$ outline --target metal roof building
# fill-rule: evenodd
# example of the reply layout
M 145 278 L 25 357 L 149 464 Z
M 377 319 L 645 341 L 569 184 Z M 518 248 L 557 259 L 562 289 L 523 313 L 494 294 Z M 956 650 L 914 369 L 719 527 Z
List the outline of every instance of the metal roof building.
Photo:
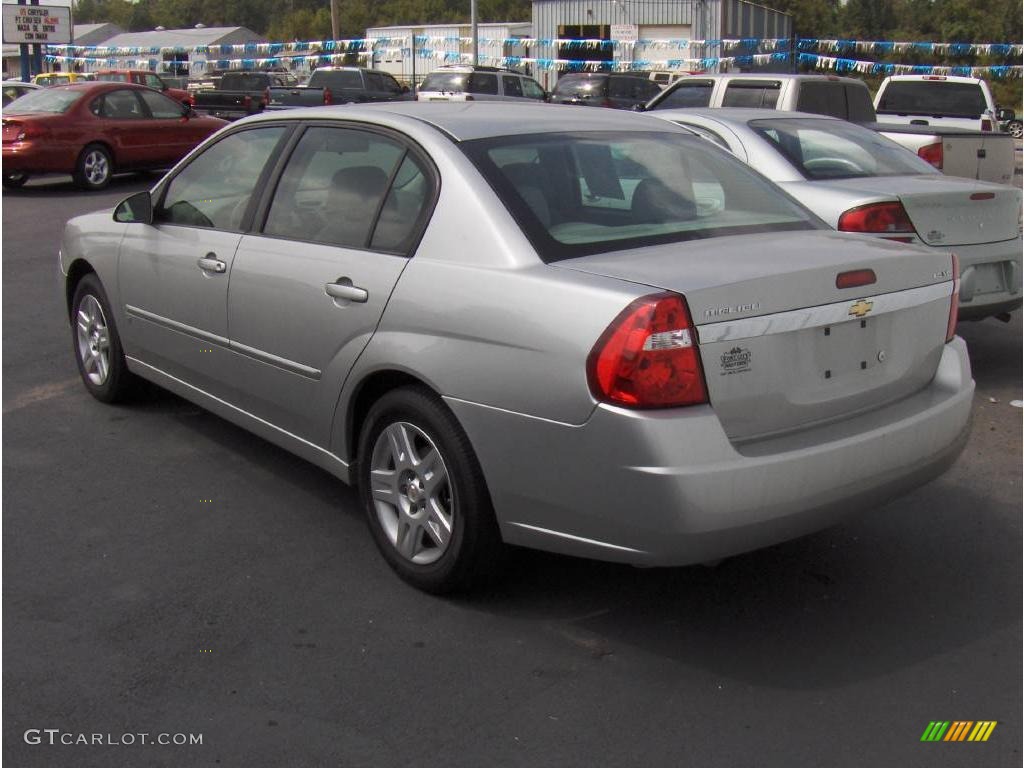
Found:
M 532 4 L 533 36 L 540 40 L 556 40 L 579 39 L 623 42 L 601 46 L 565 44 L 537 45 L 532 56 L 545 59 L 601 59 L 613 63 L 650 62 L 650 69 L 694 69 L 699 67 L 680 66 L 680 61 L 729 57 L 730 53 L 720 45 L 668 46 L 664 44 L 643 44 L 643 40 L 711 40 L 757 38 L 790 38 L 793 32 L 792 18 L 789 14 L 744 0 L 534 0 Z M 549 85 L 554 83 L 555 72 L 539 73 Z

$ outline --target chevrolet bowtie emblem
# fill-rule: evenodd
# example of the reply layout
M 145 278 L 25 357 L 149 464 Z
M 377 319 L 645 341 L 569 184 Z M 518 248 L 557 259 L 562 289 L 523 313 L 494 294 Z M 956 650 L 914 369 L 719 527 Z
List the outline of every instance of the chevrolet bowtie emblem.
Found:
M 861 299 L 850 306 L 848 313 L 851 316 L 861 318 L 868 314 L 873 309 L 873 301 Z

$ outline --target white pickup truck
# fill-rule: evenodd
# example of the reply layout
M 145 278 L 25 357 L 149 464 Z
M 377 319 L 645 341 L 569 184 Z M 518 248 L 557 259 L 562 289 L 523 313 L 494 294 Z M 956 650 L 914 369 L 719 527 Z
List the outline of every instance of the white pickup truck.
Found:
M 1015 166 L 1014 142 L 1009 134 L 991 130 L 983 131 L 980 119 L 972 124 L 952 127 L 947 123 L 931 122 L 929 118 L 913 117 L 900 124 L 891 120 L 889 113 L 876 115 L 867 86 L 861 80 L 833 75 L 728 73 L 682 77 L 648 102 L 644 109 L 651 110 L 687 107 L 754 107 L 828 115 L 860 124 L 877 131 L 915 153 L 946 174 L 1000 183 L 1011 183 Z

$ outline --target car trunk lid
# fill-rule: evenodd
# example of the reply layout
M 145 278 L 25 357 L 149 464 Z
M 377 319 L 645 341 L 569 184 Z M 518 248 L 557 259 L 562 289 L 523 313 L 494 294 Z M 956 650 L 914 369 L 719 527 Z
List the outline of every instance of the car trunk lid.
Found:
M 1021 191 L 1012 187 L 981 182 L 973 184 L 935 174 L 916 176 L 869 177 L 828 182 L 829 189 L 849 189 L 851 196 L 898 197 L 921 239 L 929 245 L 940 247 L 988 243 L 1014 239 L 1019 235 L 1018 213 L 1021 203 Z M 808 182 L 812 186 L 824 182 Z
M 895 243 L 836 233 L 814 232 L 728 237 L 584 257 L 555 263 L 559 267 L 617 278 L 685 295 L 695 325 L 710 400 L 727 434 L 736 441 L 753 440 L 840 419 L 893 402 L 924 387 L 933 378 L 945 340 L 952 286 L 951 256 Z M 855 270 L 873 270 L 875 283 L 846 289 L 837 288 L 837 275 Z

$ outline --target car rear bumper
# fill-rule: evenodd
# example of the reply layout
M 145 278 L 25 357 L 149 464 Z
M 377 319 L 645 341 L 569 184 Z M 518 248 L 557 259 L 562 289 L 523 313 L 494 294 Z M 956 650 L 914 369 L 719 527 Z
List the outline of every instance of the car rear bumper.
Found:
M 973 386 L 965 344 L 958 338 L 945 346 L 936 376 L 926 389 L 867 414 L 775 438 L 737 445 L 729 441 L 710 405 L 662 411 L 633 411 L 601 405 L 582 426 L 566 425 L 452 399 L 447 400 L 469 435 L 484 472 L 504 539 L 509 543 L 580 556 L 650 566 L 680 565 L 716 559 L 780 542 L 826 527 L 849 513 L 880 505 L 935 478 L 955 460 L 968 437 Z
M 24 173 L 69 173 L 73 171 L 76 158 L 66 147 L 45 142 L 26 142 L 4 144 L 2 148 L 2 163 L 5 171 L 18 171 Z
M 961 276 L 961 287 L 959 313 L 961 320 L 979 319 L 1019 308 L 1022 302 L 1022 241 L 1019 237 L 1013 240 L 995 243 L 967 246 L 950 246 L 949 250 L 955 252 L 960 260 Z

